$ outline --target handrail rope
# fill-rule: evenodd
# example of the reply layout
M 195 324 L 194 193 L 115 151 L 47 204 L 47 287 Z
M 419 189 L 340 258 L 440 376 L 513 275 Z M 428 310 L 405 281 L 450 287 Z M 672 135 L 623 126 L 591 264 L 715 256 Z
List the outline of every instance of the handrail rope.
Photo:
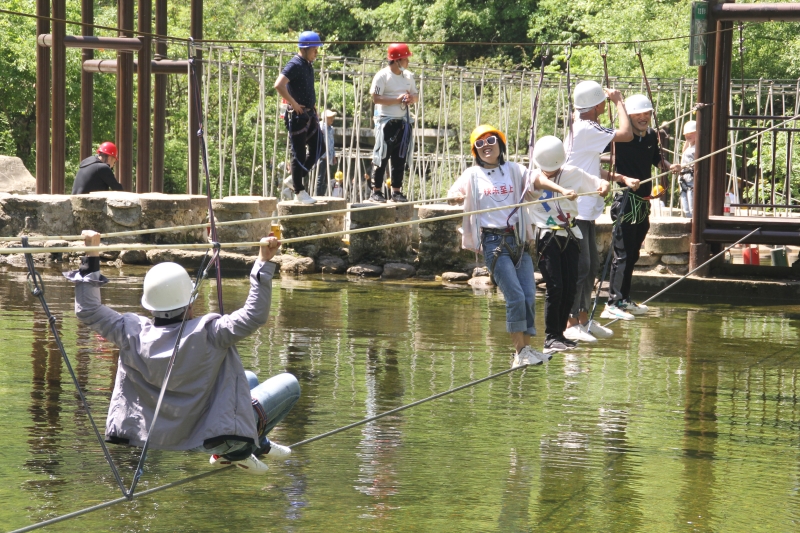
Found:
M 529 365 L 523 365 L 507 369 L 427 397 L 402 406 L 310 438 L 290 445 L 289 447 L 293 449 L 368 423 L 434 400 L 499 377 L 527 368 Z M 130 500 L 126 498 L 119 498 L 63 515 L 15 530 L 9 533 L 22 533 L 35 530 L 98 510 L 110 507 Z M 133 499 L 178 486 L 230 470 L 233 466 L 207 471 L 184 478 L 133 494 L 130 499 Z
M 143 445 L 139 461 L 129 490 L 126 495 L 129 499 L 135 494 L 135 490 L 139 480 L 144 473 L 143 469 L 147 456 L 150 440 L 159 415 L 162 404 L 181 343 L 182 337 L 188 318 L 188 312 L 184 312 L 180 326 L 177 332 L 175 343 L 165 373 L 151 423 L 147 429 L 147 436 Z M 208 249 L 200 267 L 189 299 L 190 303 L 194 300 L 212 265 L 216 265 L 217 272 L 219 272 L 219 243 L 214 243 L 214 256 L 206 263 L 208 256 Z M 222 282 L 218 281 L 218 287 Z
M 403 204 L 389 203 L 358 207 L 352 207 L 335 210 L 304 213 L 283 216 L 279 215 L 231 221 L 216 222 L 216 227 L 227 226 L 235 226 L 277 220 L 294 220 L 298 219 L 348 213 L 356 211 L 364 211 L 385 208 L 395 208 Z M 104 238 L 111 238 L 159 233 L 169 233 L 208 228 L 211 223 L 196 224 L 163 228 L 155 228 L 117 232 L 103 233 Z M 62 240 L 71 241 L 84 240 L 82 235 L 67 235 L 65 236 L 30 236 L 29 240 L 33 242 L 52 240 Z M 432 203 L 446 201 L 448 197 L 442 197 L 425 200 L 413 201 L 414 204 Z M 0 242 L 17 242 L 22 237 L 0 237 Z
M 758 227 L 740 239 L 709 259 L 705 262 L 694 269 L 687 273 L 671 284 L 641 303 L 641 304 L 645 304 L 653 300 L 681 282 L 693 273 L 707 265 L 735 246 L 741 243 L 757 232 L 761 231 L 762 227 Z M 620 320 L 621 319 L 613 319 L 602 327 L 606 327 Z
M 56 326 L 56 318 L 51 312 L 45 298 L 44 283 L 36 268 L 31 254 L 25 254 L 25 259 L 28 270 L 28 280 L 31 293 L 38 298 L 46 315 L 54 339 L 61 353 L 62 358 L 75 386 L 77 392 L 90 424 L 101 447 L 105 458 L 111 468 L 114 477 L 123 495 L 127 497 L 127 492 L 123 481 L 93 417 L 91 409 L 81 387 L 80 383 L 72 367 L 62 342 Z M 23 238 L 23 244 L 27 246 L 26 238 Z
M 544 200 L 538 200 L 510 205 L 423 219 L 400 222 L 379 226 L 356 229 L 284 239 L 280 242 L 286 244 L 347 235 L 414 225 L 451 219 L 476 214 L 480 214 L 509 208 L 530 206 L 567 197 L 557 196 Z M 86 251 L 108 251 L 164 249 L 206 249 L 213 246 L 209 243 L 150 245 L 134 245 L 112 245 L 93 247 L 42 247 L 0 248 L 0 255 L 5 255 L 25 253 L 62 253 Z M 800 112 L 789 119 L 741 140 L 694 160 L 691 164 L 681 165 L 681 168 L 692 166 L 696 163 L 728 150 L 732 147 L 754 139 L 784 125 L 789 122 L 800 119 Z M 261 246 L 260 242 L 237 242 L 220 244 L 222 248 L 231 247 L 238 247 Z M 670 174 L 671 170 L 639 182 L 644 183 Z M 585 196 L 597 194 L 597 192 L 577 193 L 577 196 Z M 611 189 L 610 193 L 623 191 L 623 188 Z M 323 216 L 326 212 L 320 212 L 319 216 Z
M 15 16 L 38 19 L 42 19 L 63 24 L 133 34 L 184 43 L 190 42 L 191 38 L 183 38 L 167 35 L 163 35 L 95 24 L 5 9 L 0 9 L 0 13 Z M 456 41 L 406 41 L 409 45 L 490 46 L 535 47 L 541 47 L 547 43 L 523 42 L 478 42 Z M 605 44 L 614 45 L 634 45 L 638 43 L 653 43 L 677 40 L 681 40 L 703 35 L 710 35 L 727 31 L 733 31 L 733 28 L 722 28 L 699 34 L 657 38 L 644 40 L 622 41 L 609 41 Z M 297 45 L 297 40 L 243 40 L 221 39 L 197 39 L 197 43 L 228 44 L 282 44 Z M 341 44 L 354 45 L 384 45 L 391 44 L 391 41 L 369 40 L 337 40 L 323 43 L 329 45 Z M 582 43 L 549 43 L 553 46 L 598 46 L 603 42 L 584 42 Z

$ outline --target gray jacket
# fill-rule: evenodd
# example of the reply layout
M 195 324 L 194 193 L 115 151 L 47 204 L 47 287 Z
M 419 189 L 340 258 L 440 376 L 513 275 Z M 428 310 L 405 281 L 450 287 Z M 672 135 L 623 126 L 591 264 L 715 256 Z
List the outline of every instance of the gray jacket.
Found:
M 256 261 L 250 275 L 250 291 L 244 307 L 230 314 L 222 315 L 212 313 L 187 321 L 180 347 L 150 444 L 151 449 L 186 450 L 202 446 L 206 439 L 225 436 L 256 443 L 258 438 L 249 387 L 235 343 L 253 333 L 268 320 L 271 300 L 271 282 L 276 264 Z M 100 287 L 109 281 L 98 272 L 84 273 L 73 271 L 64 276 L 76 283 L 75 308 L 78 319 L 117 346 L 121 352 L 106 425 L 106 439 L 136 446 L 144 445 L 180 323 L 157 328 L 150 319 L 131 313 L 121 314 L 100 303 Z

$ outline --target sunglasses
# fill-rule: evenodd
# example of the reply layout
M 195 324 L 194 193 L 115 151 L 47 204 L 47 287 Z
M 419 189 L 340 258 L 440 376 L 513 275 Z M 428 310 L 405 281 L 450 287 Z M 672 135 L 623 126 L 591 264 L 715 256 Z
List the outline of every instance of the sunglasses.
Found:
M 483 139 L 479 139 L 475 141 L 474 146 L 477 149 L 482 149 L 485 145 L 492 146 L 496 145 L 499 139 L 493 135 Z

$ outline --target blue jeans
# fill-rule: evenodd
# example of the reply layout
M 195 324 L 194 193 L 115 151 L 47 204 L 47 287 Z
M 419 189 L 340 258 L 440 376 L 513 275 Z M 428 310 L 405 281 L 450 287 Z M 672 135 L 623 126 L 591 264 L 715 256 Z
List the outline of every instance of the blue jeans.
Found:
M 204 445 L 190 450 L 223 456 L 230 460 L 239 460 L 247 458 L 252 454 L 263 453 L 264 449 L 268 449 L 269 439 L 265 436 L 285 417 L 300 398 L 300 385 L 293 374 L 283 373 L 272 377 L 260 384 L 255 374 L 249 371 L 245 371 L 250 388 L 251 396 L 259 401 L 266 415 L 267 423 L 259 435 L 259 443 L 255 444 L 245 441 L 234 439 L 208 439 Z M 252 412 L 257 424 L 259 420 L 255 407 Z
M 486 265 L 503 294 L 506 302 L 506 313 L 507 333 L 523 332 L 529 335 L 536 335 L 536 330 L 534 325 L 535 311 L 534 307 L 535 294 L 534 268 L 530 255 L 522 249 L 522 244 L 518 245 L 513 234 L 499 235 L 483 232 L 482 237 L 482 247 Z M 512 258 L 512 251 L 514 255 L 522 254 L 516 265 Z

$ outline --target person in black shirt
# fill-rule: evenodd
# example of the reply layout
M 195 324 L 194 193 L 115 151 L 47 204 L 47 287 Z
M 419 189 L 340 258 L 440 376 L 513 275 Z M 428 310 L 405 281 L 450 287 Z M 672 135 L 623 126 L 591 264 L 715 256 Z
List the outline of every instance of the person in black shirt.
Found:
M 650 180 L 652 165 L 663 171 L 670 170 L 670 166 L 662 157 L 657 131 L 649 127 L 654 106 L 645 95 L 631 95 L 625 102 L 634 134 L 633 141 L 615 143 L 615 171 L 642 181 L 637 188 L 626 191 L 628 198 L 623 208 L 623 193 L 615 197 L 611 207 L 612 219 L 622 218 L 613 233 L 612 248 L 613 256 L 610 275 L 609 299 L 601 318 L 632 320 L 635 315 L 645 314 L 648 309 L 645 305 L 637 304 L 630 299 L 630 287 L 634 267 L 639 258 L 641 247 L 649 229 L 650 199 L 662 198 L 666 189 L 666 178 L 662 176 L 656 190 Z
M 291 164 L 295 202 L 313 205 L 316 201 L 305 190 L 303 182 L 309 172 L 324 153 L 324 138 L 320 129 L 315 106 L 316 100 L 313 63 L 322 44 L 320 36 L 313 31 L 305 31 L 300 34 L 298 42 L 299 52 L 283 68 L 274 85 L 276 90 L 290 106 L 284 117 L 285 124 L 289 133 L 292 156 Z
M 117 160 L 118 151 L 115 145 L 110 142 L 104 142 L 98 147 L 97 155 L 93 155 L 80 162 L 78 174 L 76 174 L 72 190 L 72 195 L 85 194 L 95 191 L 123 190 L 122 186 L 116 179 L 112 170 Z

